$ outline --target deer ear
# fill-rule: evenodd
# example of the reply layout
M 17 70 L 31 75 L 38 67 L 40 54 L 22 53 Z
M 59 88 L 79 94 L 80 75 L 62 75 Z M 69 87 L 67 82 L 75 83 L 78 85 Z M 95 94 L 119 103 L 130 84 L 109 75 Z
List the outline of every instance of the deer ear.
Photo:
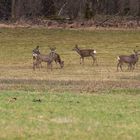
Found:
M 56 47 L 54 47 L 54 50 L 56 50 Z
M 135 49 L 133 50 L 135 54 L 138 54 L 138 50 L 137 52 Z
M 49 49 L 52 50 L 52 47 L 49 46 Z

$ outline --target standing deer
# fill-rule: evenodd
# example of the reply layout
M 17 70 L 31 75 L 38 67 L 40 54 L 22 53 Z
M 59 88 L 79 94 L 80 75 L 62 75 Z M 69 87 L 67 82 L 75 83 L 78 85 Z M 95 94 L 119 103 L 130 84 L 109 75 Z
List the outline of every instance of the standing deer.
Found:
M 36 58 L 36 55 L 39 54 L 40 54 L 39 46 L 36 46 L 35 50 L 34 48 L 32 52 L 33 60 L 37 59 Z
M 136 62 L 137 63 L 139 59 L 138 57 L 139 53 L 138 54 L 139 51 L 134 50 L 134 54 L 128 55 L 130 56 L 124 55 L 120 55 L 118 58 L 117 71 L 119 71 L 119 66 L 122 72 L 123 71 L 122 66 L 125 62 L 126 63 L 128 64 L 128 69 L 131 70 L 129 71 L 134 70 Z
M 92 57 L 93 61 L 93 64 L 95 64 L 95 61 L 97 66 L 96 56 L 95 58 L 96 50 L 92 49 L 81 49 L 77 46 L 79 45 L 75 45 L 74 49 L 72 50 L 75 50 L 80 56 L 80 64 L 82 64 L 83 63 L 84 65 L 84 58 L 87 57 Z
M 33 61 L 33 70 L 35 70 L 35 68 L 39 67 L 39 69 L 42 62 L 46 62 L 47 64 L 47 68 L 51 68 L 52 71 L 52 63 L 54 59 L 55 58 L 48 56 L 50 55 L 36 54 L 35 57 L 35 61 Z
M 52 63 L 54 60 L 57 64 L 58 62 L 60 66 L 62 69 L 64 66 L 64 61 L 61 60 L 60 55 L 56 53 L 53 51 L 51 51 L 49 55 L 44 55 L 39 53 L 41 52 L 38 53 L 38 51 L 35 52 L 34 50 L 33 55 L 34 59 L 33 64 L 33 68 L 35 71 L 35 68 L 39 67 L 39 69 L 42 62 L 47 62 L 47 67 L 49 68 L 50 67 L 52 71 Z

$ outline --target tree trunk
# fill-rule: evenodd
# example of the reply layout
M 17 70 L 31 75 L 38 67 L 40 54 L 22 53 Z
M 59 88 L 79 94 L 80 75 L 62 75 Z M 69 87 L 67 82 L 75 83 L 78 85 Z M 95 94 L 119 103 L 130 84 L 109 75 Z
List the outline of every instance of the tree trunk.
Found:
M 12 4 L 11 13 L 11 17 L 14 21 L 16 18 L 16 0 L 12 0 Z

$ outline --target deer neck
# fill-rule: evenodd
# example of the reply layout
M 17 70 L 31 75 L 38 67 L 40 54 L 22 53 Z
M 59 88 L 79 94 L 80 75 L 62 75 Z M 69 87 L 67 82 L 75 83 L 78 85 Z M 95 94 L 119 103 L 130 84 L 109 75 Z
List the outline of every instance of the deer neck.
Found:
M 79 48 L 76 48 L 76 52 L 81 55 L 81 52 Z
M 138 58 L 138 53 L 135 53 L 134 56 L 136 58 Z

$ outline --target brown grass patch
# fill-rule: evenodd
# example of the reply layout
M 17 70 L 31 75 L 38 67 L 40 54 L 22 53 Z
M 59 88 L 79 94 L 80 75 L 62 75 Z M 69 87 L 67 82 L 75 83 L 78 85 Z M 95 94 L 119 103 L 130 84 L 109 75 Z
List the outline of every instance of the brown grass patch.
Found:
M 140 82 L 138 81 L 128 82 L 130 81 L 85 81 L 81 80 L 81 81 L 66 80 L 61 81 L 57 80 L 46 80 L 28 79 L 0 79 L 0 90 L 25 90 L 34 91 L 38 90 L 39 91 L 62 92 L 68 91 L 81 92 L 90 92 L 90 93 L 99 91 L 104 90 L 121 89 L 136 89 L 140 88 Z

